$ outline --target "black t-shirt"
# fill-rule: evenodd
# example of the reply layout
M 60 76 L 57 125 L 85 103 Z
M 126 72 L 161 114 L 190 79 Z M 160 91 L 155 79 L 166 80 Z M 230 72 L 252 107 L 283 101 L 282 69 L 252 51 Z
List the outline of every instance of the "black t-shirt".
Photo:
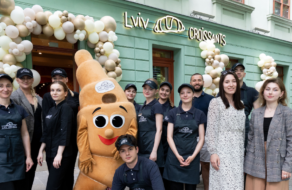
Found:
M 34 131 L 32 139 L 32 143 L 37 143 L 35 142 L 39 143 L 42 135 L 42 117 L 41 119 L 42 115 L 41 116 L 42 112 L 42 109 L 40 105 L 38 104 L 36 111 L 34 105 L 31 104 L 32 110 L 33 108 L 34 116 Z

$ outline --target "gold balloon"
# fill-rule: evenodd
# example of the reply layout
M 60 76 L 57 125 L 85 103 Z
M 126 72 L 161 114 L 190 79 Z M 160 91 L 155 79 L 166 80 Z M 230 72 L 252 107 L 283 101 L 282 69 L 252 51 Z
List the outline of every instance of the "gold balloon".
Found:
M 114 71 L 111 71 L 107 73 L 108 77 L 116 79 L 117 75 Z
M 103 45 L 99 45 L 98 47 L 99 49 L 103 49 Z
M 95 57 L 100 57 L 102 55 L 99 53 L 94 54 L 97 56 Z
M 84 16 L 82 15 L 78 15 L 74 18 L 82 19 L 84 22 L 86 20 Z
M 11 11 L 15 9 L 15 5 L 14 0 L 0 0 L 0 14 L 5 15 L 10 15 L 10 13 L 13 12 Z
M 11 54 L 6 54 L 3 58 L 3 60 L 2 60 L 4 64 L 6 63 L 10 65 L 15 65 L 16 63 L 16 58 Z
M 17 25 L 16 24 L 16 28 L 17 28 L 19 32 L 19 36 L 21 37 L 25 37 L 29 35 L 29 31 L 27 27 L 21 24 Z
M 116 75 L 117 73 L 117 77 L 119 77 L 122 73 L 122 69 L 120 67 L 116 67 L 115 70 Z
M 213 79 L 213 83 L 217 86 L 219 85 L 220 79 L 218 76 L 217 78 Z
M 110 32 L 111 31 L 115 32 L 116 28 L 116 23 L 115 19 L 109 16 L 105 16 L 103 17 L 99 20 L 103 22 L 105 27 L 104 29 L 106 32 Z
M 215 60 L 218 60 L 216 61 L 221 62 L 221 56 L 219 55 L 215 55 Z
M 63 16 L 68 17 L 68 13 L 69 15 L 68 11 L 64 10 L 62 14 Z
M 51 37 L 54 33 L 54 29 L 48 24 L 46 25 L 44 25 L 43 28 L 43 32 L 47 37 Z
M 96 45 L 96 47 L 99 47 L 100 45 L 103 46 L 105 44 L 103 42 L 99 41 Z
M 105 64 L 105 69 L 108 71 L 115 71 L 116 64 L 115 63 L 113 60 L 110 59 L 106 61 Z
M 264 67 L 268 69 L 273 65 L 270 63 L 265 63 L 264 66 Z
M 61 22 L 63 23 L 67 21 L 68 21 L 67 17 L 63 16 L 61 18 Z
M 210 63 L 210 59 L 207 58 L 205 61 L 206 63 Z
M 220 53 L 220 49 L 216 48 L 215 49 L 214 53 L 215 51 L 215 55 L 219 55 Z
M 45 11 L 44 13 L 45 13 L 47 21 L 48 22 L 49 17 L 53 14 L 49 11 Z
M 213 63 L 214 61 L 214 59 L 210 59 L 210 62 Z
M 95 53 L 99 53 L 100 51 L 100 50 L 97 46 L 94 50 Z
M 212 56 L 208 56 L 208 59 L 212 59 L 213 57 Z
M 218 73 L 215 69 L 213 70 L 208 74 L 214 79 L 218 77 Z
M 8 16 L 2 16 L 0 19 L 0 23 L 3 22 L 8 26 L 9 25 L 14 25 L 14 23 L 12 19 Z
M 101 55 L 104 55 L 105 54 L 105 50 L 103 49 L 101 49 L 100 52 Z
M 79 18 L 75 18 L 73 22 L 74 25 L 76 29 L 83 30 L 85 29 L 85 24 L 84 20 L 83 20 Z
M 23 68 L 23 65 L 21 63 L 17 63 L 14 65 L 22 68 Z
M 0 74 L 4 74 L 4 69 L 2 68 L 0 68 Z
M 215 54 L 213 53 L 215 52 L 209 51 L 207 53 L 208 58 L 209 56 L 214 57 Z M 210 58 L 209 57 L 209 59 L 210 59 Z
M 117 61 L 118 65 L 121 61 L 119 58 Z
M 226 67 L 229 63 L 229 57 L 227 55 L 223 54 L 221 56 L 221 62 L 223 62 L 225 66 Z
M 41 25 L 43 25 L 47 24 L 47 18 L 45 13 L 43 12 L 38 12 L 36 15 L 36 22 Z
M 121 64 L 120 64 L 117 66 L 121 68 Z
M 276 67 L 277 65 L 274 61 L 273 63 L 272 61 L 271 66 Z

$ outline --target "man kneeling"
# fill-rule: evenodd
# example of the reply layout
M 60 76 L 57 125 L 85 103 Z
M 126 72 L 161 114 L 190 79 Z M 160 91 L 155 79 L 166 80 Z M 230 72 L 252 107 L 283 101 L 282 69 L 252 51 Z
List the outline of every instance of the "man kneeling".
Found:
M 112 186 L 112 190 L 123 190 L 128 187 L 132 190 L 164 190 L 164 187 L 161 175 L 160 174 L 159 169 L 156 163 L 146 158 L 138 156 L 138 150 L 137 141 L 134 136 L 126 134 L 128 135 L 123 135 L 118 138 L 115 144 L 116 147 L 119 152 L 120 156 L 125 163 L 118 168 L 115 173 L 113 180 Z

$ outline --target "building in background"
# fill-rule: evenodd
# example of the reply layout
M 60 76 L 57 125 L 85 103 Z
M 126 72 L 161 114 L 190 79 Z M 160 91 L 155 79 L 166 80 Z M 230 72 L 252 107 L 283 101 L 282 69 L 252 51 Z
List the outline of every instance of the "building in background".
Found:
M 283 79 L 291 100 L 291 77 L 292 45 L 292 22 L 290 18 L 290 0 L 170 0 L 133 0 L 129 1 L 121 0 L 52 0 L 48 1 L 42 0 L 18 0 L 15 4 L 23 8 L 31 7 L 35 4 L 39 4 L 46 10 L 53 12 L 66 10 L 70 13 L 88 15 L 95 19 L 99 19 L 106 15 L 112 16 L 117 22 L 117 28 L 116 32 L 119 39 L 115 43 L 115 48 L 119 50 L 123 72 L 123 77 L 119 84 L 123 87 L 130 82 L 134 82 L 138 86 L 137 102 L 142 103 L 144 99 L 142 92 L 142 82 L 151 77 L 157 78 L 160 82 L 167 80 L 174 85 L 173 99 L 178 103 L 179 97 L 176 90 L 181 83 L 189 81 L 192 74 L 197 72 L 204 74 L 205 63 L 201 57 L 198 40 L 189 38 L 189 30 L 197 32 L 206 32 L 210 37 L 214 36 L 219 42 L 214 45 L 231 58 L 228 67 L 237 62 L 243 63 L 246 67 L 247 75 L 244 82 L 253 87 L 260 79 L 262 72 L 257 65 L 260 53 L 264 53 L 273 57 L 278 66 L 279 77 Z M 86 45 L 86 41 L 78 42 L 78 46 L 71 45 L 65 41 L 58 41 L 52 37 L 48 39 L 41 35 L 39 36 L 31 36 L 27 39 L 34 41 L 34 51 L 23 64 L 28 67 L 38 70 L 42 76 L 42 81 L 38 87 L 38 91 L 45 90 L 48 83 L 49 73 L 55 66 L 64 67 L 69 71 L 72 88 L 78 89 L 78 84 L 75 78 L 75 72 L 76 68 L 73 55 L 79 49 L 88 49 L 94 56 L 94 51 Z M 165 23 L 166 18 L 169 22 Z

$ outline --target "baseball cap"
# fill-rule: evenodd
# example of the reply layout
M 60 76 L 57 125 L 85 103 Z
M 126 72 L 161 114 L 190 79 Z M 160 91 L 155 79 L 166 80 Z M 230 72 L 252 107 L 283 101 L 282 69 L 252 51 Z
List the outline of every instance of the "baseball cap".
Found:
M 241 63 L 237 63 L 233 65 L 231 69 L 231 71 L 234 71 L 236 67 L 241 66 L 242 66 L 245 71 L 245 66 Z
M 167 85 L 170 89 L 170 91 L 172 91 L 172 87 L 171 83 L 170 83 L 166 81 L 167 82 L 162 82 L 160 85 L 160 89 L 163 85 Z
M 5 74 L 0 74 L 0 80 L 1 78 L 5 78 L 8 79 L 12 84 L 13 82 L 13 80 L 9 75 Z
M 154 81 L 150 80 L 146 80 L 142 86 L 143 88 L 146 84 L 147 85 L 151 87 L 149 88 L 156 89 L 158 88 L 156 83 Z
M 16 77 L 19 78 L 23 77 L 24 76 L 28 76 L 32 78 L 33 78 L 33 74 L 31 70 L 27 68 L 21 68 L 17 70 L 17 72 Z
M 191 85 L 187 83 L 183 83 L 185 84 L 182 84 L 178 89 L 179 94 L 180 92 L 183 87 L 187 87 L 191 89 L 193 93 L 194 91 L 194 87 Z
M 137 91 L 137 88 L 135 84 L 130 83 L 126 85 L 124 89 L 125 90 L 130 89 L 128 88 L 132 87 L 136 90 L 134 91 Z
M 122 139 L 118 139 L 117 148 L 117 150 L 121 150 L 120 149 L 123 145 L 134 146 L 134 145 L 131 140 L 130 138 L 120 138 Z
M 65 70 L 61 68 L 58 68 L 54 69 L 51 73 L 51 77 L 54 77 L 56 75 L 61 75 L 59 76 L 67 77 L 67 74 Z

